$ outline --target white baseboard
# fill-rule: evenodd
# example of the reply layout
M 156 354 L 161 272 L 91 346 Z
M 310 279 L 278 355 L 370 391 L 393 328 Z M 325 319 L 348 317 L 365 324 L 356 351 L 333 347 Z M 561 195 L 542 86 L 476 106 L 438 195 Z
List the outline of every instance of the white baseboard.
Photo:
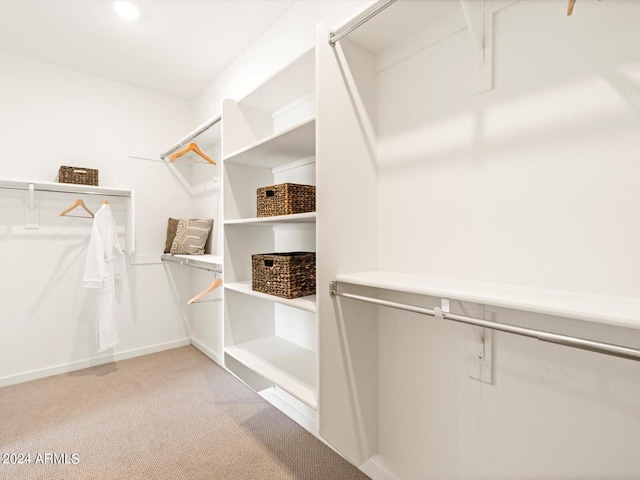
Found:
M 311 412 L 311 409 L 286 393 L 276 387 L 272 387 L 261 391 L 257 393 L 271 404 L 315 436 L 319 438 L 319 431 L 316 412 Z
M 186 338 L 178 340 L 125 351 L 114 354 L 107 354 L 79 361 L 63 364 L 23 373 L 0 378 L 0 387 L 12 385 L 47 377 L 70 372 L 104 364 L 150 354 L 188 345 L 192 342 Z
M 191 339 L 191 344 L 197 349 L 216 363 L 224 368 L 224 361 L 223 357 L 217 354 L 200 342 L 192 338 Z
M 373 480 L 400 480 L 399 478 L 393 475 L 381 466 L 380 466 L 378 457 L 376 454 L 372 457 L 363 464 L 359 466 L 359 469 Z

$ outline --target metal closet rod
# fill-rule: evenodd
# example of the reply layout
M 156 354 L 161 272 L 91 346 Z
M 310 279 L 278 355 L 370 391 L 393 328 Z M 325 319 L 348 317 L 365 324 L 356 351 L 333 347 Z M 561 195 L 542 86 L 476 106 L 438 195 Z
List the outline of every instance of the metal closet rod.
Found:
M 35 187 L 34 190 L 36 191 L 40 191 L 58 193 L 63 193 L 83 195 L 96 195 L 101 196 L 122 197 L 129 198 L 130 194 L 122 193 L 124 194 L 116 193 L 100 192 L 96 192 L 77 190 L 59 190 L 43 188 Z M 0 188 L 4 189 L 25 190 L 29 190 L 29 186 L 18 186 L 0 185 Z
M 372 18 L 398 0 L 381 0 L 361 12 L 346 23 L 329 33 L 329 43 L 333 48 L 338 40 L 344 37 Z
M 330 282 L 330 295 L 336 297 L 342 297 L 408 311 L 442 319 L 505 332 L 536 339 L 542 341 L 624 358 L 639 361 L 640 357 L 640 350 L 612 344 L 594 341 L 577 337 L 564 335 L 533 329 L 500 323 L 477 318 L 445 312 L 438 308 L 431 309 L 350 293 L 338 290 L 337 282 Z
M 210 128 L 221 120 L 221 114 L 218 114 L 211 119 L 206 122 L 189 134 L 165 152 L 161 154 L 161 159 L 165 158 L 183 146 L 205 131 Z

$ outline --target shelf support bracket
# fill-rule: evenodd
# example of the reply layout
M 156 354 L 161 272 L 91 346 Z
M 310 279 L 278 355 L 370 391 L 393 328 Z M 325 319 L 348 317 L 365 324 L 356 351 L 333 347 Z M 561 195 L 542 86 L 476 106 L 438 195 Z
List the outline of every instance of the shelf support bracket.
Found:
M 28 195 L 27 206 L 25 214 L 25 229 L 39 229 L 39 213 L 37 201 L 35 195 L 35 185 L 31 182 L 28 187 Z
M 482 67 L 484 63 L 485 29 L 485 15 L 484 0 L 460 0 L 461 7 L 463 12 L 470 36 L 473 47 L 476 53 L 476 67 Z
M 485 8 L 485 0 L 459 0 L 470 36 L 473 49 L 474 49 L 474 71 L 472 77 L 471 95 L 481 93 L 492 89 L 492 61 L 493 12 L 489 11 L 487 12 Z

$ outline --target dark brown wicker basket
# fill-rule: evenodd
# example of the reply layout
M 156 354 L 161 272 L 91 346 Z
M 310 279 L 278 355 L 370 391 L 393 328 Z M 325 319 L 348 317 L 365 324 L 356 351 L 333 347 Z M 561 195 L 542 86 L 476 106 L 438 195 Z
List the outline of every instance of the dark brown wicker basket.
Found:
M 315 212 L 315 186 L 289 183 L 284 183 L 257 189 L 257 217 L 266 217 L 311 212 Z
M 316 265 L 314 252 L 292 252 L 286 253 L 252 254 L 252 290 L 288 299 L 316 294 Z
M 65 183 L 86 185 L 99 186 L 99 171 L 96 169 L 92 169 L 80 167 L 61 166 L 58 173 L 58 182 Z

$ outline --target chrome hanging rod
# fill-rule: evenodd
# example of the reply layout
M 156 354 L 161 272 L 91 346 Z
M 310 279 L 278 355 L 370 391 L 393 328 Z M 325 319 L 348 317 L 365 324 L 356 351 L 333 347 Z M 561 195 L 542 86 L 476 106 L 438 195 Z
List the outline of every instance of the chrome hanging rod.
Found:
M 197 128 L 192 132 L 186 136 L 167 151 L 161 154 L 161 159 L 164 159 L 171 154 L 186 144 L 205 131 L 210 128 L 221 120 L 221 114 L 219 114 L 214 117 L 203 124 Z
M 398 0 L 380 0 L 361 12 L 343 25 L 337 28 L 329 33 L 329 43 L 333 48 L 339 40 L 347 35 L 372 18 Z
M 635 360 L 640 360 L 640 350 L 612 344 L 594 341 L 586 339 L 517 326 L 466 316 L 444 312 L 439 308 L 430 309 L 351 293 L 338 290 L 337 282 L 330 282 L 330 295 L 336 297 L 342 297 L 374 304 L 403 310 L 452 321 L 505 332 L 536 339 L 542 341 L 624 358 Z

